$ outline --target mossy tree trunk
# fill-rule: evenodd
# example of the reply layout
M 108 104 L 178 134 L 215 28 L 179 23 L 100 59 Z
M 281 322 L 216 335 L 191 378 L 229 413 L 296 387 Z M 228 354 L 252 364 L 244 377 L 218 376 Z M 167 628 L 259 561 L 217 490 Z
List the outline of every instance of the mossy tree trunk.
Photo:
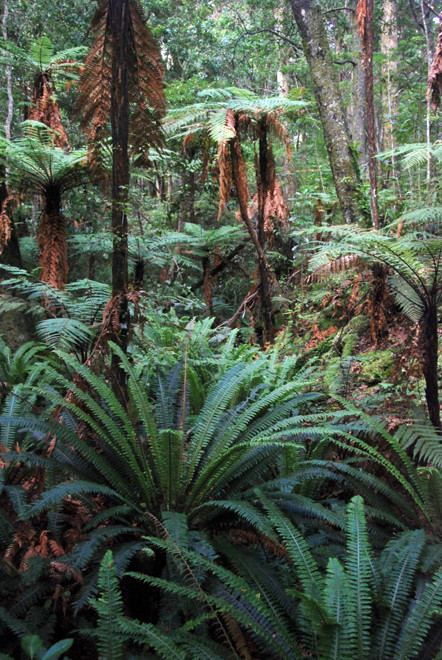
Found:
M 291 0 L 292 11 L 302 40 L 304 50 L 310 70 L 313 88 L 319 112 L 329 159 L 337 194 L 345 222 L 355 223 L 368 220 L 367 209 L 363 195 L 356 155 L 351 143 L 335 70 L 320 7 L 316 0 Z

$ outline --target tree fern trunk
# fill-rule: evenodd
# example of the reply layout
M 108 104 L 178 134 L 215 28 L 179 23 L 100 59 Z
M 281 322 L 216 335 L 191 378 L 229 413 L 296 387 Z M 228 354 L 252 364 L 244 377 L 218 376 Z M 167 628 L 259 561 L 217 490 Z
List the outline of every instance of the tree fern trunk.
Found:
M 66 229 L 65 222 L 61 212 L 61 192 L 58 186 L 54 186 L 45 190 L 44 207 L 39 223 L 37 234 L 37 240 L 40 251 L 39 264 L 41 269 L 40 276 L 41 280 L 59 289 L 64 289 L 66 285 L 68 269 L 67 254 Z
M 425 391 L 426 399 L 430 421 L 437 430 L 442 434 L 442 427 L 440 413 L 440 407 L 438 391 L 438 334 L 437 305 L 436 303 L 428 308 L 425 313 L 420 325 L 420 339 L 422 351 L 422 369 L 426 384 Z
M 118 336 L 114 338 L 125 352 L 127 350 L 129 329 L 129 316 L 127 295 L 128 279 L 128 228 L 126 210 L 128 202 L 129 172 L 128 138 L 129 134 L 129 102 L 128 67 L 130 36 L 130 0 L 109 0 L 108 5 L 107 29 L 112 45 L 111 121 L 112 139 L 112 224 L 113 242 L 112 265 L 112 296 L 118 301 L 119 329 Z M 125 389 L 125 373 L 119 364 L 118 357 L 114 356 L 112 366 L 119 386 Z
M 258 235 L 253 226 L 250 220 L 248 212 L 248 194 L 244 161 L 240 150 L 240 146 L 237 138 L 230 141 L 230 151 L 232 166 L 232 173 L 233 179 L 237 192 L 241 217 L 249 233 L 257 253 L 258 259 L 258 267 L 260 278 L 260 288 L 262 312 L 263 334 L 262 339 L 264 343 L 268 341 L 272 342 L 274 338 L 274 318 L 271 299 L 271 283 L 276 279 L 272 272 L 264 250 L 259 240 Z

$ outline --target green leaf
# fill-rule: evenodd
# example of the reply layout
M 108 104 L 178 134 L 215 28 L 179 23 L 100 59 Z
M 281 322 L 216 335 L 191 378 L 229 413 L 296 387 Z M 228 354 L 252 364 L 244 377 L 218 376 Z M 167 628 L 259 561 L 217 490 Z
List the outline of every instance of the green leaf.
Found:
M 42 646 L 42 642 L 41 638 L 37 635 L 27 635 L 22 639 L 21 644 L 23 650 L 32 660 L 37 654 L 40 650 Z
M 73 643 L 73 638 L 67 638 L 56 643 L 51 646 L 41 658 L 40 660 L 56 660 L 64 653 L 69 650 Z

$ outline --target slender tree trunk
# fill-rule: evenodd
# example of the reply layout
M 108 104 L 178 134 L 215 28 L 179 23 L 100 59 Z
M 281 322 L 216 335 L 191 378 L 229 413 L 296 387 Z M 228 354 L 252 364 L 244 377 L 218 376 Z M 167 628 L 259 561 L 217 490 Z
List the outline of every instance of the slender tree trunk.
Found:
M 7 107 L 7 115 L 5 121 L 5 136 L 9 141 L 11 138 L 11 126 L 13 115 L 13 97 L 12 90 L 11 67 L 8 63 L 6 66 L 6 85 L 8 102 Z M 3 40 L 7 41 L 8 37 L 7 32 L 7 21 L 9 13 L 7 0 L 4 0 L 4 11 L 2 19 L 2 32 Z
M 353 68 L 353 85 L 352 96 L 353 94 L 352 135 L 353 140 L 357 145 L 357 149 L 359 157 L 359 165 L 365 168 L 367 161 L 366 119 L 366 94 L 365 71 L 362 60 L 362 50 L 361 39 L 354 20 L 353 31 L 353 56 L 356 62 L 356 67 Z M 357 0 L 353 0 L 352 5 L 355 11 L 357 4 Z
M 420 340 L 422 352 L 422 367 L 426 385 L 425 392 L 428 411 L 430 420 L 435 428 L 442 433 L 442 427 L 440 413 L 440 406 L 438 392 L 438 331 L 437 302 L 427 309 L 420 324 Z
M 428 199 L 430 192 L 431 176 L 431 135 L 430 112 L 431 105 L 430 102 L 430 98 L 427 94 L 426 121 L 426 131 L 427 155 L 426 191 L 427 197 Z M 421 0 L 421 9 L 423 25 L 425 36 L 428 67 L 428 71 L 429 73 L 432 65 L 433 57 L 431 49 L 430 37 L 424 2 Z
M 385 0 L 383 11 L 383 23 L 381 37 L 381 51 L 384 58 L 382 66 L 382 101 L 384 118 L 382 142 L 384 150 L 391 150 L 395 148 L 396 144 L 394 129 L 394 123 L 397 118 L 398 109 L 396 77 L 397 71 L 397 62 L 396 55 L 398 44 L 397 7 L 396 0 Z M 395 157 L 392 155 L 393 177 L 395 177 Z
M 367 212 L 364 202 L 360 176 L 356 156 L 352 147 L 332 57 L 328 42 L 320 7 L 317 0 L 291 0 L 292 11 L 300 34 L 311 75 L 314 92 L 318 107 L 334 182 L 345 222 L 354 223 L 367 219 Z
M 366 82 L 366 111 L 367 121 L 369 166 L 370 194 L 371 220 L 373 229 L 379 229 L 379 215 L 377 199 L 377 174 L 376 151 L 376 139 L 373 86 L 373 18 L 374 0 L 361 0 L 358 4 L 356 18 L 362 42 L 362 46 L 364 57 L 364 63 Z
M 111 108 L 112 152 L 112 224 L 113 242 L 112 265 L 112 296 L 118 302 L 119 328 L 118 336 L 114 337 L 124 351 L 127 350 L 129 331 L 129 315 L 127 295 L 128 281 L 128 227 L 126 211 L 128 202 L 129 178 L 128 138 L 129 132 L 128 52 L 129 38 L 129 18 L 130 4 L 129 0 L 108 0 L 108 26 L 111 42 L 113 46 L 112 61 Z M 118 385 L 124 390 L 126 379 L 125 373 L 114 355 L 113 367 Z

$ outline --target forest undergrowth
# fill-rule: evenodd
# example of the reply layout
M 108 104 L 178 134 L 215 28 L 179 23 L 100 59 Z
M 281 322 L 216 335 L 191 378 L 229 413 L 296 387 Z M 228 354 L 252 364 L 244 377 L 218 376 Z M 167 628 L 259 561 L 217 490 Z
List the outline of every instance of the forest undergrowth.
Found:
M 442 660 L 442 481 L 440 331 L 442 287 L 440 94 L 442 75 L 442 31 L 437 8 L 418 2 L 360 0 L 344 7 L 310 0 L 223 3 L 116 0 L 51 4 L 3 0 L 0 113 L 5 127 L 0 146 L 0 660 L 121 660 L 161 658 L 227 660 Z

